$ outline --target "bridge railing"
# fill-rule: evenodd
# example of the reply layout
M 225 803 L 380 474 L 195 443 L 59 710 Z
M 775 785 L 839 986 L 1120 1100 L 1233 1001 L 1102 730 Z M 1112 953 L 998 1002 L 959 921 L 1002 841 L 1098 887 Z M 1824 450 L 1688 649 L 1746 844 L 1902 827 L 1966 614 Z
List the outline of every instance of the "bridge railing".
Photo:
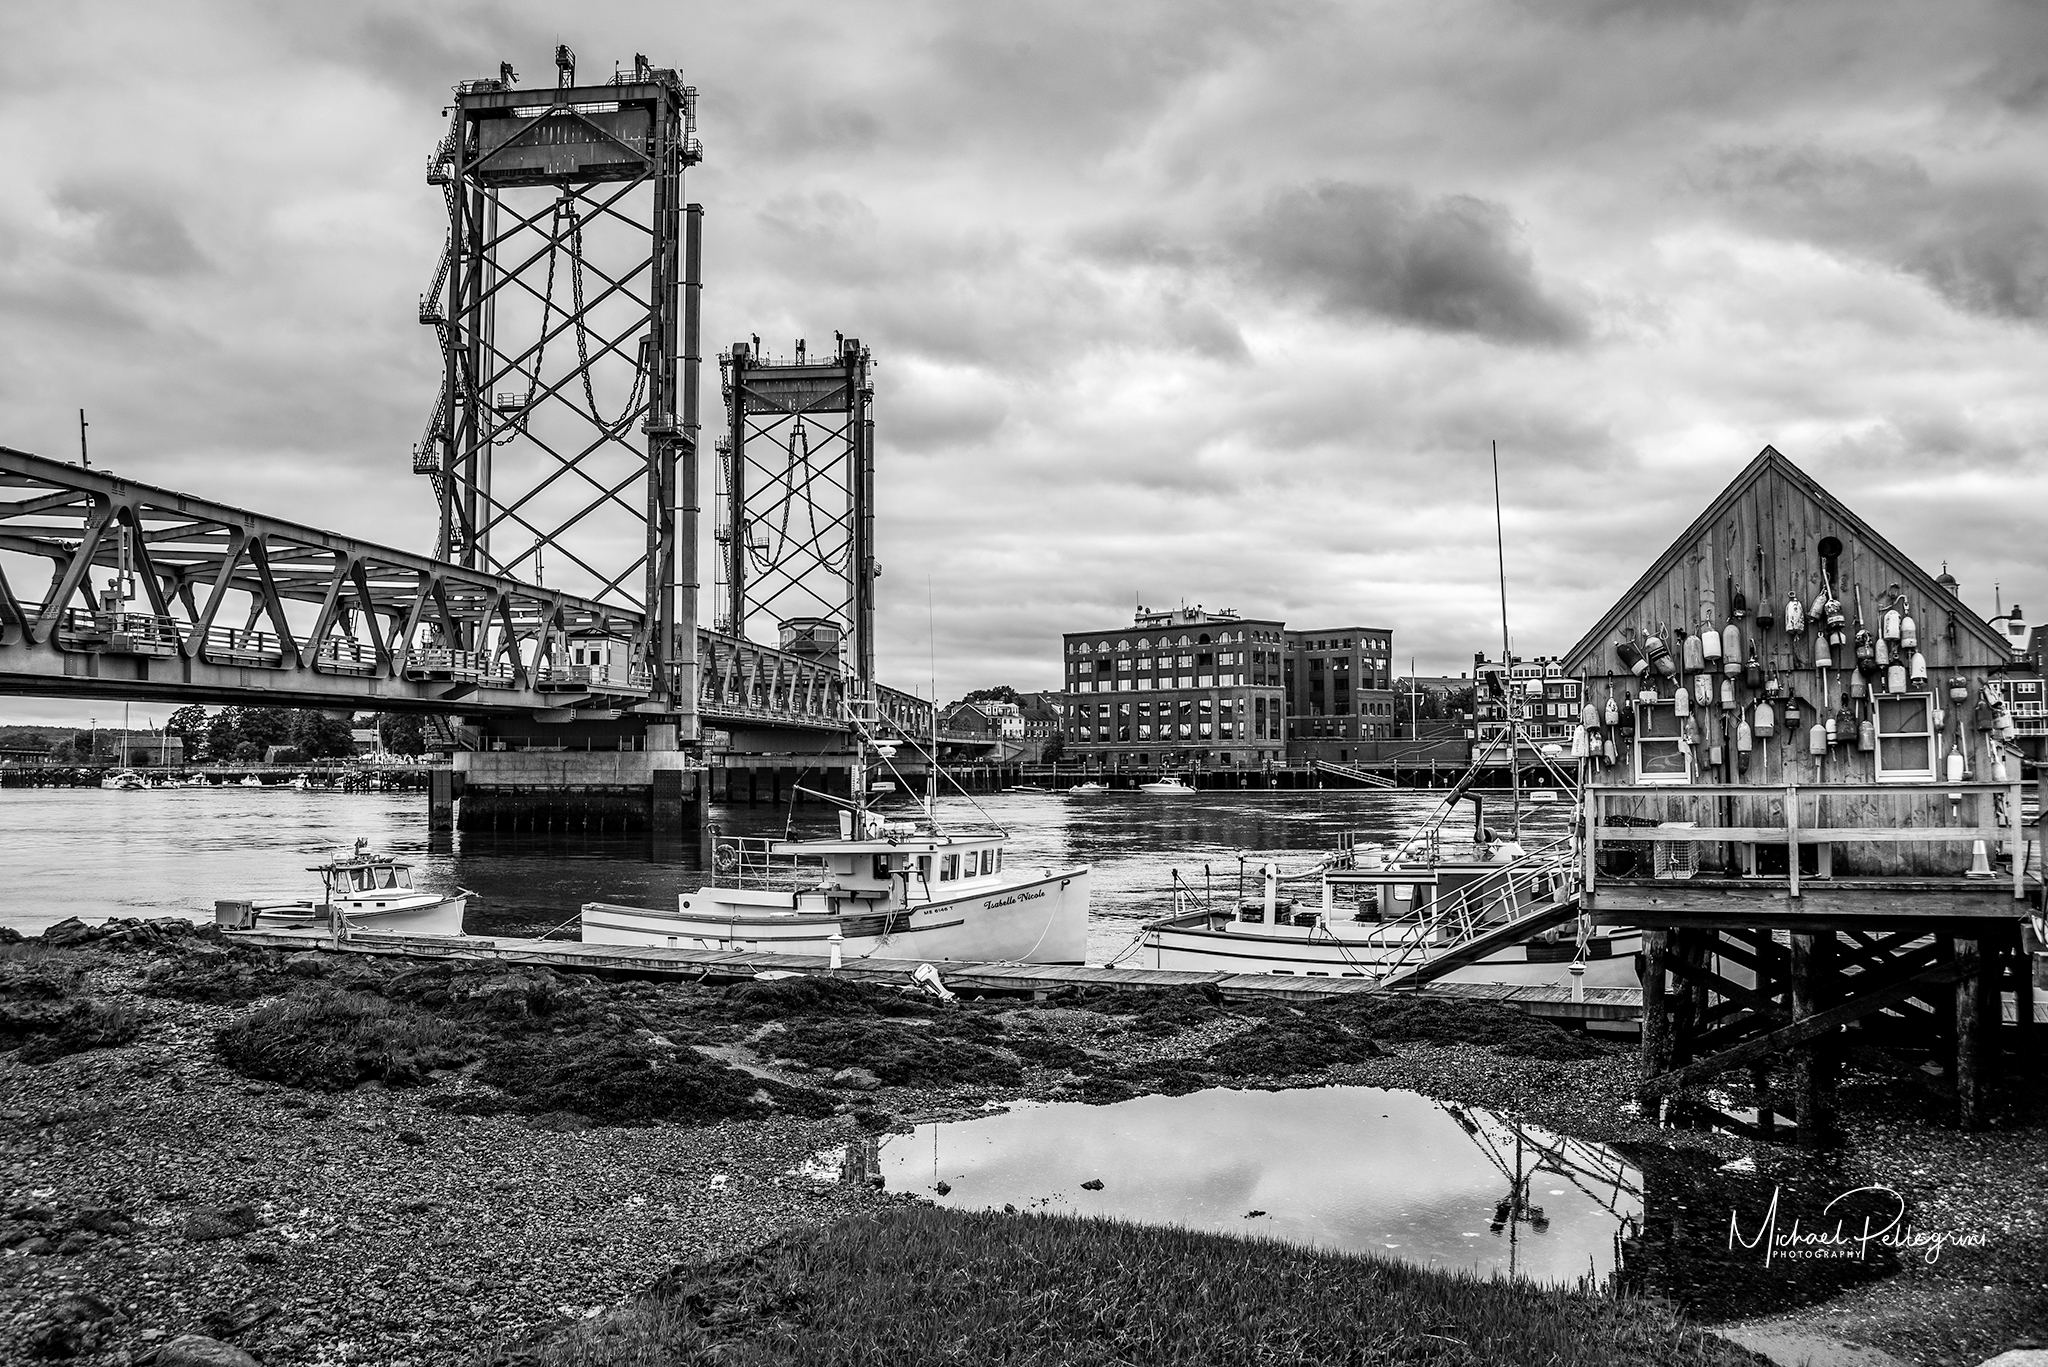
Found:
M 117 648 L 121 653 L 167 657 L 176 654 L 182 643 L 178 625 L 173 618 L 153 614 L 71 608 L 64 613 L 57 630 L 58 637 L 71 649 L 89 649 L 100 646 Z

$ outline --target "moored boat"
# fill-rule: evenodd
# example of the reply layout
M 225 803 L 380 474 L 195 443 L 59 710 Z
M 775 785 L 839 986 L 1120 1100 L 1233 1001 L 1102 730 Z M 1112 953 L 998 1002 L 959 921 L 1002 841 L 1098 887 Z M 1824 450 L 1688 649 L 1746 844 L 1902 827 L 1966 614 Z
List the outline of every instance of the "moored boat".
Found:
M 410 864 L 393 857 L 368 853 L 366 840 L 358 840 L 352 854 L 309 869 L 323 876 L 323 897 L 318 901 L 264 902 L 234 899 L 215 902 L 216 923 L 228 929 L 321 929 L 340 936 L 355 931 L 434 936 L 463 936 L 463 919 L 472 893 L 461 889 L 448 896 L 415 888 Z
M 1197 791 L 1177 775 L 1165 775 L 1161 779 L 1137 785 L 1140 792 L 1155 794 L 1187 794 Z
M 585 943 L 817 956 L 822 961 L 868 958 L 926 961 L 1080 964 L 1085 957 L 1089 887 L 1088 866 L 1020 868 L 1007 862 L 1008 833 L 999 826 L 943 823 L 936 810 L 936 765 L 921 810 L 910 819 L 889 819 L 867 808 L 864 767 L 856 767 L 853 802 L 842 804 L 838 838 L 802 840 L 714 839 L 714 881 L 680 895 L 673 911 L 592 902 L 581 907 L 581 934 Z M 873 745 L 886 764 L 894 744 Z M 872 742 L 857 724 L 863 758 Z
M 1066 791 L 1068 795 L 1092 796 L 1109 791 L 1107 784 L 1093 780 L 1086 780 L 1069 787 Z

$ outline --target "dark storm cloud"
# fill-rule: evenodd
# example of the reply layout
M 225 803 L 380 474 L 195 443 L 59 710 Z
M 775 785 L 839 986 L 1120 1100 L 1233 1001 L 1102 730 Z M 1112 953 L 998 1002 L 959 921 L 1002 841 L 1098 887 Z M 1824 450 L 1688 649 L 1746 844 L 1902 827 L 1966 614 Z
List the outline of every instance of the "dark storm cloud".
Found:
M 147 276 L 178 276 L 205 268 L 208 262 L 178 216 L 175 198 L 127 181 L 71 183 L 58 188 L 53 202 L 79 236 L 74 256 L 82 265 Z
M 1749 225 L 1861 254 L 1923 279 L 1955 308 L 1996 318 L 2032 322 L 2048 320 L 2048 200 L 2039 182 L 2010 175 L 1940 184 L 1919 159 L 1899 152 L 1861 153 L 1803 144 L 1730 147 L 1716 150 L 1695 175 L 1694 183 Z
M 1443 332 L 1471 334 L 1502 343 L 1556 345 L 1580 342 L 1589 331 L 1585 319 L 1542 287 L 1518 225 L 1506 206 L 1466 194 L 1425 199 L 1403 188 L 1325 181 L 1277 193 L 1254 221 L 1233 235 L 1255 272 L 1283 289 L 1300 293 L 1333 314 L 1378 317 Z

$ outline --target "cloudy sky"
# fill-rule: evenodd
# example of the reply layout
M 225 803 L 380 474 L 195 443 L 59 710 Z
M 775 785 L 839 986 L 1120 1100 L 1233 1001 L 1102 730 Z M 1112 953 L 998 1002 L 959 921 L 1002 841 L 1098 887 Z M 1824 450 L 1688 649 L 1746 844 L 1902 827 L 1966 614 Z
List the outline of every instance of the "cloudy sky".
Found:
M 556 40 L 576 48 L 586 78 L 642 51 L 698 85 L 705 161 L 687 188 L 706 208 L 706 343 L 860 335 L 877 355 L 883 678 L 924 689 L 930 583 L 939 690 L 1056 684 L 1059 632 L 1124 622 L 1133 603 L 1227 606 L 1300 624 L 1383 624 L 1425 672 L 1457 670 L 1498 640 L 1488 442 L 1501 446 L 1510 603 L 1518 652 L 1562 651 L 1745 461 L 1772 442 L 1932 569 L 1946 558 L 1974 607 L 2048 601 L 2038 530 L 2048 489 L 2048 9 L 2025 3 L 1492 2 L 927 4 L 106 4 L 15 0 L 0 11 L 0 116 L 12 174 L 0 207 L 0 443 L 69 458 L 79 406 L 91 410 L 96 466 L 410 548 L 431 549 L 432 506 L 407 461 L 438 384 L 432 337 L 412 316 L 441 244 L 442 207 L 422 175 L 452 82 L 512 64 L 545 84 Z M 0 718 L 67 719 L 83 709 L 0 699 Z

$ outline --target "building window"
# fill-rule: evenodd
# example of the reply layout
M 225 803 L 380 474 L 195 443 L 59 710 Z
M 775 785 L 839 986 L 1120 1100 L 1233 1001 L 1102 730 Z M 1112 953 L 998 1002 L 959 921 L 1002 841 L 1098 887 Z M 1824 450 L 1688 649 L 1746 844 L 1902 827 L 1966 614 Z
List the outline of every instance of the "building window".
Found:
M 1641 784 L 1683 784 L 1691 781 L 1690 752 L 1681 735 L 1681 724 L 1672 701 L 1658 699 L 1639 699 L 1636 704 L 1637 730 L 1635 749 L 1636 781 Z
M 1932 723 L 1932 696 L 1928 693 L 1876 698 L 1876 724 L 1877 736 L 1876 775 L 1879 782 L 1932 781 L 1936 776 L 1935 767 L 1937 759 Z

